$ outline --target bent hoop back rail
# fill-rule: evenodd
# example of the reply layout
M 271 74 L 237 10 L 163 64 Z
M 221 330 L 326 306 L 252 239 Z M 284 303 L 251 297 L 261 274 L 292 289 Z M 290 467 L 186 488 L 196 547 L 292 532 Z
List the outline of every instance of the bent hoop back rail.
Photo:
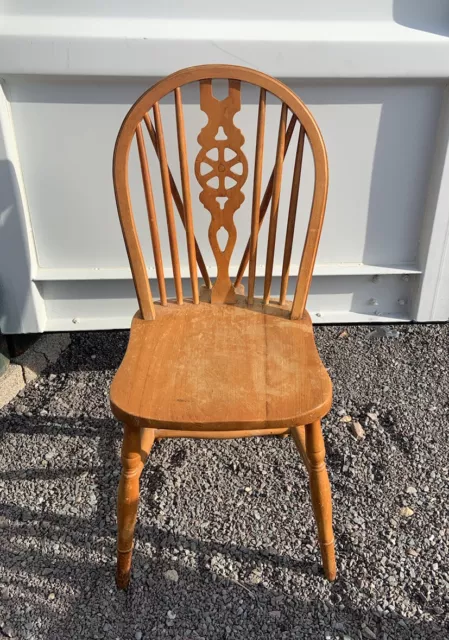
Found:
M 248 305 L 254 304 L 258 235 L 263 220 L 269 209 L 269 225 L 264 280 L 263 303 L 269 305 L 284 160 L 295 129 L 299 126 L 284 247 L 279 304 L 285 304 L 292 251 L 305 139 L 309 142 L 314 162 L 315 174 L 311 209 L 290 316 L 293 320 L 303 317 L 322 227 L 328 188 L 328 174 L 326 150 L 320 131 L 312 115 L 295 93 L 282 83 L 259 71 L 233 65 L 204 65 L 178 71 L 157 83 L 137 100 L 124 119 L 116 141 L 113 165 L 114 186 L 118 211 L 142 318 L 150 320 L 155 318 L 155 311 L 145 263 L 132 210 L 128 174 L 130 148 L 135 137 L 137 144 L 161 304 L 167 305 L 167 297 L 156 211 L 144 136 L 144 128 L 149 135 L 159 161 L 173 274 L 177 304 L 183 304 L 183 295 L 174 204 L 185 228 L 193 303 L 199 304 L 198 267 L 207 288 L 211 289 L 211 303 L 233 303 L 236 299 L 236 291 L 248 266 Z M 207 114 L 208 122 L 197 136 L 200 147 L 193 172 L 201 187 L 200 201 L 210 214 L 209 242 L 217 263 L 217 278 L 212 285 L 195 237 L 181 87 L 192 82 L 200 82 L 200 108 Z M 248 161 L 242 149 L 245 137 L 232 120 L 241 107 L 241 82 L 252 84 L 260 88 L 252 191 L 251 232 L 234 284 L 230 280 L 229 267 L 236 240 L 234 217 L 244 199 L 242 189 L 248 177 Z M 282 103 L 273 171 L 262 197 L 262 182 L 267 92 L 279 99 Z M 168 164 L 159 101 L 170 93 L 174 93 L 181 185 L 181 194 Z M 228 97 L 219 101 L 212 93 L 213 79 L 228 79 Z M 223 251 L 219 246 L 217 234 L 223 227 L 229 236 Z M 211 159 L 210 149 L 217 149 L 217 159 Z M 231 159 L 226 159 L 226 149 L 234 154 Z M 241 174 L 235 171 L 236 164 L 241 166 Z M 219 186 L 210 185 L 213 178 Z M 221 130 L 225 137 L 217 138 Z

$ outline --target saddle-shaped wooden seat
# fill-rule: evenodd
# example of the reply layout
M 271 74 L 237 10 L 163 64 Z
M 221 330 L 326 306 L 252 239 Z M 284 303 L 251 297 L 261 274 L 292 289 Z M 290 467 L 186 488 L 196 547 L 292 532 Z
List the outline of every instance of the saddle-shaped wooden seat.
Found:
M 137 316 L 133 320 L 128 349 L 111 387 L 111 403 L 116 417 L 131 426 L 161 429 L 194 430 L 200 432 L 215 430 L 281 429 L 285 430 L 320 419 L 330 408 L 332 396 L 331 382 L 316 350 L 311 322 L 307 313 L 301 321 L 291 322 L 288 309 L 257 304 L 252 307 L 186 303 L 181 306 L 173 303 L 157 309 L 155 321 L 148 322 Z

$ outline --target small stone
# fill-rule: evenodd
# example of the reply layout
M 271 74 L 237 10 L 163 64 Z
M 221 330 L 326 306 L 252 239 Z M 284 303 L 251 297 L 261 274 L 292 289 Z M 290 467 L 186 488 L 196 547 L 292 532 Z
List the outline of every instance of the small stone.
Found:
M 54 600 L 56 596 L 55 595 L 54 593 L 50 593 L 48 596 L 48 600 L 52 601 L 53 600 Z
M 271 546 L 267 546 L 265 549 L 265 553 L 269 554 L 270 555 L 276 555 L 277 552 L 275 548 Z
M 376 635 L 368 626 L 364 626 L 363 629 L 363 635 L 371 640 L 376 640 Z
M 374 422 L 378 422 L 378 413 L 376 412 L 369 412 L 368 411 L 367 416 L 370 420 Z
M 351 431 L 355 438 L 359 440 L 364 438 L 365 436 L 365 432 L 362 426 L 359 421 L 354 421 L 351 426 Z
M 168 617 L 171 621 L 172 620 L 176 619 L 176 613 L 170 610 L 168 610 L 167 613 L 167 619 Z
M 439 566 L 437 562 L 436 562 L 432 564 L 432 568 L 434 571 L 438 571 Z
M 269 616 L 273 618 L 278 619 L 281 617 L 281 611 L 277 610 L 274 610 L 269 612 Z
M 42 571 L 42 575 L 45 576 L 50 575 L 53 571 L 53 569 L 51 568 L 44 568 Z
M 260 584 L 262 580 L 262 573 L 260 570 L 256 569 L 251 572 L 251 573 L 249 577 L 249 582 L 254 585 Z
M 406 552 L 408 553 L 406 554 L 412 557 L 417 557 L 419 554 L 420 553 L 416 550 L 412 548 L 408 548 Z
M 50 374 L 48 378 L 50 382 L 51 381 L 54 381 L 56 378 L 57 377 L 56 374 L 52 373 L 53 374 Z
M 345 415 L 340 418 L 340 422 L 344 423 L 348 423 L 352 421 L 352 417 L 349 415 Z
M 400 515 L 404 517 L 411 517 L 414 513 L 414 512 L 410 507 L 406 506 L 407 507 L 402 507 L 400 511 Z
M 343 330 L 338 336 L 339 339 L 345 338 L 349 335 L 348 332 L 349 331 Z
M 143 635 L 141 631 L 136 631 L 135 636 L 134 635 L 135 639 L 136 640 L 141 640 L 143 636 Z
M 412 495 L 416 495 L 417 493 L 417 489 L 415 487 L 411 486 L 410 486 L 406 488 L 406 493 Z
M 13 637 L 14 633 L 14 632 L 11 626 L 7 624 L 3 626 L 1 630 L 3 635 L 7 636 L 9 638 Z
M 169 581 L 177 583 L 179 579 L 179 576 L 177 571 L 173 569 L 169 569 L 164 573 L 164 577 Z

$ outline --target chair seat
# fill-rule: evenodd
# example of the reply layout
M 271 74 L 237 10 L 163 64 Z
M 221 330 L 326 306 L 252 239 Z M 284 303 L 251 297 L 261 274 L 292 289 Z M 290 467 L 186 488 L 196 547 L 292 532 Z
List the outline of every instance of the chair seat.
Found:
M 133 319 L 128 347 L 124 358 L 111 386 L 111 404 L 114 416 L 132 426 L 171 429 L 191 429 L 197 431 L 284 428 L 310 423 L 323 417 L 330 410 L 333 386 L 316 350 L 310 317 L 306 314 L 302 320 L 292 321 L 287 308 L 257 303 L 252 308 L 243 303 L 239 305 L 185 304 L 181 305 L 170 303 L 166 306 L 156 305 L 156 320 L 144 321 L 138 313 Z

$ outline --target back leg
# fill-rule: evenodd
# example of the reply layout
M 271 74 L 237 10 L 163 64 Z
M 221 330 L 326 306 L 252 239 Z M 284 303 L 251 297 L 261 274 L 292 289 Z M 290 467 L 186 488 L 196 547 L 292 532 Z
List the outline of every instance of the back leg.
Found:
M 117 562 L 116 581 L 118 588 L 124 589 L 129 585 L 132 558 L 134 531 L 136 522 L 139 498 L 139 482 L 144 463 L 151 449 L 154 439 L 154 430 L 146 429 L 141 440 L 141 431 L 125 424 L 121 458 L 122 462 L 122 471 L 119 484 L 117 508 L 118 533 L 117 540 Z M 143 451 L 142 444 L 146 447 Z
M 316 421 L 306 426 L 305 436 L 307 457 L 310 462 L 310 484 L 312 503 L 318 530 L 318 534 L 324 571 L 327 578 L 332 582 L 336 577 L 336 567 L 334 543 L 332 524 L 332 509 L 331 490 L 325 463 L 325 448 L 320 421 Z
M 308 472 L 310 473 L 310 462 L 308 458 L 306 450 L 305 433 L 305 428 L 303 424 L 292 429 L 291 430 L 291 434 L 297 448 L 302 458 Z

